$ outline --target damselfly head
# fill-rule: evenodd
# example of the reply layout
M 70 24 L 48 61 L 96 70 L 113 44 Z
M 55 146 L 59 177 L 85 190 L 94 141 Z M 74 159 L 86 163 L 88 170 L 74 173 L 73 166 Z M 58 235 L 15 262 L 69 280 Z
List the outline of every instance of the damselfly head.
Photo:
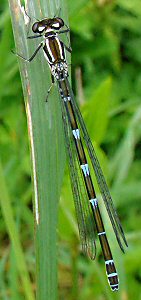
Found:
M 32 31 L 35 33 L 42 33 L 48 29 L 50 28 L 54 30 L 58 30 L 62 27 L 64 26 L 64 22 L 61 18 L 57 17 L 53 18 L 47 18 L 42 20 L 38 22 L 35 22 L 32 27 Z

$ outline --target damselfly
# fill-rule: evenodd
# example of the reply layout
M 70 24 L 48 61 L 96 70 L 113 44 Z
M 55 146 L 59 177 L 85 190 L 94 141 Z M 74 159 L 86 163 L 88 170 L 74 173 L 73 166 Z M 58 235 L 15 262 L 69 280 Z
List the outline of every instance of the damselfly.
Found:
M 119 289 L 119 280 L 104 226 L 91 174 L 94 171 L 95 176 L 111 222 L 114 232 L 121 249 L 124 253 L 123 242 L 128 246 L 119 218 L 116 211 L 109 191 L 101 168 L 80 111 L 76 102 L 75 102 L 73 93 L 68 80 L 68 67 L 65 50 L 71 52 L 71 48 L 66 46 L 60 39 L 60 34 L 69 32 L 69 28 L 65 24 L 63 20 L 59 17 L 55 17 L 53 18 L 46 18 L 36 22 L 32 25 L 32 31 L 36 34 L 27 38 L 32 39 L 41 37 L 45 38 L 40 43 L 32 56 L 28 59 L 23 58 L 20 54 L 19 56 L 27 62 L 31 62 L 34 58 L 39 50 L 43 48 L 44 55 L 50 68 L 52 80 L 52 86 L 56 80 L 60 96 L 60 102 L 62 113 L 62 117 L 64 129 L 64 134 L 67 154 L 68 158 L 72 189 L 73 193 L 76 213 L 82 247 L 83 251 L 92 259 L 94 259 L 96 250 L 95 241 L 95 231 L 99 238 L 105 263 L 107 278 L 113 292 Z M 90 168 L 89 168 L 87 155 L 90 158 Z M 87 154 L 84 149 L 84 145 L 87 149 Z M 67 29 L 62 29 L 65 25 Z

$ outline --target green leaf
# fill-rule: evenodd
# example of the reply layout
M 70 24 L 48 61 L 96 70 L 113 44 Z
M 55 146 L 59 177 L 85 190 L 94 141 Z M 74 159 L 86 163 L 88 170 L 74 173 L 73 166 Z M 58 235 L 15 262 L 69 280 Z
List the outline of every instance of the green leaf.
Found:
M 111 165 L 113 174 L 115 174 L 115 185 L 119 185 L 126 178 L 130 168 L 133 161 L 135 148 L 137 142 L 141 135 L 141 129 L 140 125 L 141 121 L 141 107 L 138 107 L 138 109 L 133 116 L 130 122 L 127 130 L 124 137 L 121 142 L 119 147 L 118 148 L 115 156 Z
M 13 247 L 16 259 L 17 267 L 23 286 L 26 297 L 29 300 L 33 300 L 34 298 L 32 289 L 29 277 L 27 270 L 27 266 L 26 265 L 25 260 L 20 241 L 20 237 L 16 227 L 15 221 L 14 221 L 12 208 L 9 195 L 8 192 L 6 183 L 4 177 L 2 166 L 0 161 L 0 191 L 1 189 L 0 198 L 0 202 L 3 214 L 7 228 Z
M 112 81 L 111 77 L 109 77 L 104 80 L 93 94 L 90 100 L 83 106 L 84 116 L 87 126 L 89 132 L 92 139 L 93 140 L 94 140 L 99 144 L 103 141 L 107 127 L 108 123 L 108 119 L 109 105 L 110 98 L 112 85 Z
M 133 14 L 138 15 L 136 16 L 141 16 L 141 11 L 140 6 L 141 8 L 140 4 L 141 6 L 140 0 L 133 0 L 135 1 L 130 0 L 126 1 L 127 0 L 117 0 L 117 4 L 121 5 L 119 6 L 125 9 Z

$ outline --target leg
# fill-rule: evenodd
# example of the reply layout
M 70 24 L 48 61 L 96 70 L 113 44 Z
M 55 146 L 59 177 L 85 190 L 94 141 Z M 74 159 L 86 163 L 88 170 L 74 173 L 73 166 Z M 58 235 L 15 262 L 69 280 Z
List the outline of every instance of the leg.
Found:
M 70 41 L 68 35 L 66 35 L 69 45 L 69 47 L 64 44 L 64 41 L 63 43 L 66 50 L 70 53 L 72 52 L 72 50 L 70 46 Z M 67 27 L 66 23 L 65 25 L 67 28 L 68 29 L 62 30 L 61 30 L 57 33 L 59 34 L 66 33 L 70 32 L 70 31 L 69 27 Z
M 40 35 L 28 36 L 27 35 L 27 39 L 32 39 L 42 37 L 41 33 Z
M 48 98 L 52 88 L 54 84 L 54 78 L 52 74 L 51 75 L 51 80 L 52 82 L 50 87 L 49 88 L 47 92 L 46 101 L 47 102 L 48 102 Z
M 69 44 L 69 47 L 68 47 L 63 43 L 66 50 L 70 53 L 72 52 L 72 49 Z
M 65 24 L 66 29 L 67 27 L 66 32 L 69 33 L 70 32 L 70 28 Z M 70 46 L 70 37 L 67 33 L 67 37 L 68 43 Z
M 58 34 L 66 33 L 70 32 L 70 31 L 69 27 L 68 29 L 62 30 L 59 31 Z
M 72 49 L 69 44 L 69 47 L 65 45 L 63 41 L 60 39 L 59 39 L 63 44 L 66 50 L 70 53 L 72 52 Z
M 24 58 L 23 56 L 17 53 L 16 54 L 13 50 L 12 53 L 13 53 L 17 56 L 21 58 L 22 59 L 27 62 L 31 62 L 33 60 L 37 53 L 43 45 L 43 42 L 41 42 L 33 54 L 29 59 Z

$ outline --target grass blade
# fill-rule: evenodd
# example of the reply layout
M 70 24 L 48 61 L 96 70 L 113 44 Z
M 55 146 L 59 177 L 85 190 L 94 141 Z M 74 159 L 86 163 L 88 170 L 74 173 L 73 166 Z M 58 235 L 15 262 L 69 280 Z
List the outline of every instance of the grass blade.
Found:
M 13 213 L 7 188 L 4 178 L 3 170 L 0 161 L 0 191 L 1 189 L 0 197 L 0 201 L 2 209 L 3 214 L 7 228 L 13 247 L 16 259 L 17 264 L 17 268 L 19 272 L 25 293 L 26 297 L 26 299 L 31 300 L 35 299 L 34 298 L 33 292 L 32 290 L 30 281 L 26 265 L 24 256 L 20 242 L 20 239 L 13 216 Z
M 49 98 L 48 103 L 45 102 L 47 91 L 51 83 L 50 76 L 50 72 L 41 50 L 33 62 L 29 64 L 19 59 L 20 70 L 23 87 L 27 115 L 29 135 L 31 150 L 33 172 L 34 192 L 35 229 L 36 249 L 37 290 L 37 299 L 41 300 L 46 299 L 57 300 L 57 249 L 56 245 L 57 237 L 57 233 L 56 229 L 57 225 L 58 200 L 59 198 L 64 168 L 64 152 L 62 128 L 61 115 L 57 93 L 55 89 Z M 26 10 L 33 20 L 31 24 L 25 25 L 29 20 L 20 4 L 20 1 L 16 1 L 10 0 L 10 4 L 13 28 L 17 52 L 25 57 L 29 57 L 32 55 L 40 41 L 30 40 L 27 41 L 26 35 L 29 26 L 35 21 L 35 17 L 40 19 L 44 17 L 53 17 L 62 7 L 63 1 L 58 1 L 58 6 L 55 1 L 30 1 Z M 64 13 L 61 9 L 61 17 L 63 18 Z

